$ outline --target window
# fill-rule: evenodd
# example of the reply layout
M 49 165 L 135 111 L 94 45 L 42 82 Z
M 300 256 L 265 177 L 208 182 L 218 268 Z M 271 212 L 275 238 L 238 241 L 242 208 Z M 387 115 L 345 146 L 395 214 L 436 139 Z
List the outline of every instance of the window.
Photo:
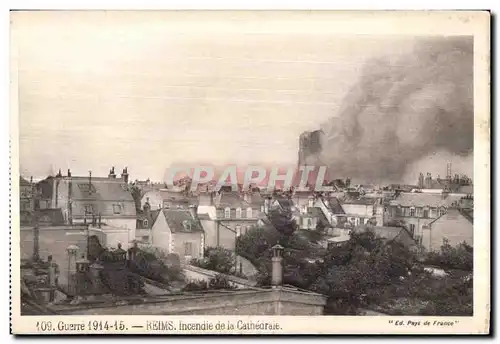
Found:
M 415 217 L 415 208 L 410 208 L 410 217 Z
M 412 236 L 414 235 L 415 231 L 415 224 L 409 224 L 410 234 L 411 232 Z
M 429 218 L 429 211 L 428 209 L 424 209 L 423 212 L 423 217 L 425 218 Z
M 93 214 L 94 212 L 93 205 L 86 205 L 84 206 L 85 212 L 85 214 Z
M 184 220 L 182 223 L 185 230 L 189 232 L 191 231 L 191 221 L 189 220 Z
M 247 218 L 251 218 L 253 217 L 252 214 L 252 208 L 248 207 L 250 208 L 247 208 Z
M 148 227 L 148 220 L 146 219 L 143 220 L 143 225 L 144 227 Z
M 185 242 L 184 245 L 184 256 L 192 256 L 192 243 L 190 242 Z
M 242 232 L 241 234 L 241 227 L 242 226 L 238 225 L 236 227 L 236 235 L 237 237 L 241 236 Z
M 228 208 L 225 208 L 224 213 L 224 217 L 226 218 L 230 218 L 231 212 L 230 208 L 226 207 Z
M 241 218 L 242 216 L 242 210 L 241 208 L 237 208 L 236 211 L 236 218 Z
M 122 210 L 121 207 L 121 205 L 119 204 L 113 204 L 113 213 L 116 214 L 120 214 Z
M 310 229 L 313 227 L 313 223 L 311 218 L 308 218 L 307 221 L 307 228 Z
M 446 214 L 446 209 L 443 207 L 442 207 L 438 209 L 438 217 L 442 216 L 442 215 Z

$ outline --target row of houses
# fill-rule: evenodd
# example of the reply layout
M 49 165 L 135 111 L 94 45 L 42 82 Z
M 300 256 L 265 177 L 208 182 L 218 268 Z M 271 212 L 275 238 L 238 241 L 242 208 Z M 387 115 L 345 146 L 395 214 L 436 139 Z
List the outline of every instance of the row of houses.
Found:
M 265 194 L 256 189 L 246 192 L 236 192 L 224 189 L 220 191 L 192 194 L 161 188 L 146 188 L 140 203 L 141 209 L 136 209 L 136 203 L 132 195 L 126 167 L 118 177 L 112 167 L 107 177 L 72 176 L 70 171 L 64 176 L 60 173 L 36 183 L 20 179 L 21 215 L 21 229 L 26 231 L 35 226 L 57 228 L 65 232 L 76 226 L 86 226 L 94 232 L 101 232 L 107 246 L 115 247 L 120 243 L 126 250 L 134 240 L 160 248 L 167 252 L 175 252 L 185 260 L 202 256 L 204 247 L 218 245 L 234 251 L 238 236 L 245 234 L 253 226 L 265 224 L 270 209 L 289 210 L 301 231 L 321 229 L 332 244 L 348 240 L 350 231 L 369 225 L 380 235 L 389 238 L 404 238 L 405 243 L 410 240 L 428 250 L 438 250 L 445 237 L 454 245 L 464 241 L 472 245 L 473 237 L 473 196 L 466 194 L 376 191 L 360 193 L 356 191 L 319 194 L 307 191 Z

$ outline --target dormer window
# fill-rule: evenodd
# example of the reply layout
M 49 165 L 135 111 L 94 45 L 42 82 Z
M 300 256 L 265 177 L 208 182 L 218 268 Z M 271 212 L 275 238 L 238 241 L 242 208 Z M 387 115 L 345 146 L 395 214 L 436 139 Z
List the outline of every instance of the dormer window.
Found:
M 252 218 L 253 216 L 252 212 L 252 208 L 248 207 L 250 208 L 247 208 L 247 218 Z
M 148 221 L 149 220 L 145 219 L 143 221 L 143 227 L 147 228 L 148 226 Z
M 236 218 L 241 218 L 242 216 L 242 210 L 241 208 L 237 208 L 236 211 Z
M 236 227 L 236 235 L 237 237 L 241 236 L 242 232 L 241 234 L 241 227 L 242 226 L 238 225 Z
M 412 207 L 410 209 L 410 217 L 415 217 L 415 209 L 416 208 Z
M 85 205 L 84 208 L 85 214 L 93 214 L 94 212 L 93 205 L 89 204 Z
M 229 207 L 226 207 L 224 211 L 224 217 L 227 219 L 229 219 L 231 214 L 231 211 Z
M 184 220 L 182 223 L 185 230 L 190 232 L 191 230 L 191 221 L 187 220 Z
M 122 212 L 122 208 L 120 204 L 113 204 L 113 213 L 116 214 L 120 214 Z

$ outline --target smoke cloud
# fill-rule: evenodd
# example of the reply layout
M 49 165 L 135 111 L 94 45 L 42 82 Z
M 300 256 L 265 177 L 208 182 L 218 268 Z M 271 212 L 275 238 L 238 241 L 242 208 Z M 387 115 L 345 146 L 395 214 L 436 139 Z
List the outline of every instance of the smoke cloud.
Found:
M 412 53 L 405 56 L 391 57 L 371 60 L 364 66 L 359 82 L 349 90 L 339 110 L 339 116 L 330 119 L 322 128 L 321 151 L 305 159 L 308 163 L 325 164 L 336 176 L 362 179 L 367 182 L 386 181 L 399 181 L 405 173 L 407 166 L 438 151 L 445 151 L 463 157 L 471 155 L 473 150 L 473 39 L 468 37 L 429 39 L 418 40 Z

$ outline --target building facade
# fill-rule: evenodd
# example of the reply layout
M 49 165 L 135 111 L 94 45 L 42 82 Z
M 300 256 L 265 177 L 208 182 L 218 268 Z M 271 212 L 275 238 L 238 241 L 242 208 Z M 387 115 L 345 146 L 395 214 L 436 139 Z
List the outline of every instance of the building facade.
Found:
M 461 209 L 454 207 L 447 209 L 447 212 L 432 221 L 423 228 L 422 241 L 422 246 L 428 251 L 439 251 L 445 240 L 446 239 L 451 246 L 454 247 L 464 242 L 473 247 L 473 216 L 472 209 Z
M 205 233 L 196 215 L 195 210 L 175 209 L 162 209 L 159 213 L 154 222 L 151 229 L 151 237 L 150 242 L 152 246 L 162 249 L 166 253 L 174 253 L 178 254 L 182 262 L 188 262 L 194 258 L 202 258 L 205 245 Z

